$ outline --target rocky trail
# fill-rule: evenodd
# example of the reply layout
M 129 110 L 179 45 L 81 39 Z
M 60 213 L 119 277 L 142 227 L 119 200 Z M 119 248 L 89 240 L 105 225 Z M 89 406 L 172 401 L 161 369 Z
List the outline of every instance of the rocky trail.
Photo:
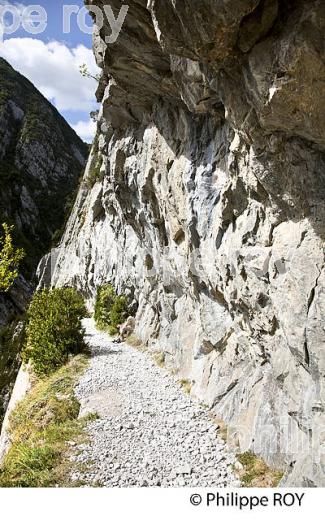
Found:
M 72 480 L 82 479 L 88 485 L 101 485 L 109 487 L 182 486 L 214 486 L 223 487 L 240 485 L 233 469 L 237 457 L 230 452 L 218 433 L 218 428 L 211 419 L 207 410 L 190 398 L 166 370 L 159 368 L 149 355 L 124 343 L 114 344 L 109 336 L 96 330 L 93 320 L 85 319 L 86 338 L 92 353 L 91 362 L 76 389 L 76 394 L 81 404 L 80 414 L 97 413 L 101 417 L 88 425 L 89 443 L 78 447 L 78 454 L 73 457 L 86 468 L 83 473 L 73 473 Z

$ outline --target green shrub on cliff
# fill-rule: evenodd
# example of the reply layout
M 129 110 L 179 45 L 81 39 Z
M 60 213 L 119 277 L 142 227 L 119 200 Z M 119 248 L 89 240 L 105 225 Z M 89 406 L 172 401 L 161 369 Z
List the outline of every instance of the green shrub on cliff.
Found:
M 97 153 L 94 157 L 91 164 L 88 175 L 87 182 L 87 186 L 91 189 L 98 182 L 102 182 L 104 175 L 101 171 L 102 166 L 103 162 L 103 158 Z
M 35 294 L 27 312 L 26 342 L 22 354 L 23 360 L 26 362 L 31 361 L 34 370 L 36 374 L 42 376 L 51 373 L 64 364 L 65 364 L 71 354 L 77 354 L 82 351 L 84 346 L 81 319 L 86 316 L 86 309 L 81 295 L 75 290 L 71 288 L 60 288 L 51 290 L 43 290 Z
M 128 316 L 128 300 L 126 296 L 122 295 L 116 295 L 114 288 L 109 284 L 105 284 L 97 289 L 94 318 L 98 327 L 103 330 L 108 330 L 109 333 L 113 335 L 118 332 L 118 326 L 124 322 Z
M 25 255 L 23 249 L 17 249 L 14 247 L 11 233 L 14 227 L 8 225 L 4 223 L 2 224 L 3 232 L 3 236 L 0 237 L 0 292 L 8 292 L 10 288 L 19 274 L 18 269 L 21 261 Z

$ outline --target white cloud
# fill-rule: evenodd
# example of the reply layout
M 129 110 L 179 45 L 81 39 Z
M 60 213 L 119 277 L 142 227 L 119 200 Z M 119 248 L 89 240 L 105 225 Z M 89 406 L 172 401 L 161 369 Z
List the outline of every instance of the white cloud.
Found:
M 79 70 L 80 65 L 86 64 L 90 73 L 94 75 L 98 74 L 98 69 L 95 62 L 92 50 L 81 44 L 71 49 L 64 44 L 56 41 L 46 43 L 34 38 L 10 38 L 0 44 L 0 55 L 4 58 L 17 70 L 29 79 L 49 100 L 53 102 L 59 111 L 82 111 L 89 112 L 95 108 L 96 102 L 95 97 L 96 83 L 94 79 L 82 77 Z
M 92 120 L 87 121 L 79 121 L 78 123 L 71 125 L 72 127 L 76 132 L 83 140 L 87 142 L 91 142 L 93 139 L 95 134 L 96 128 L 96 123 Z
M 20 15 L 27 6 L 24 4 L 20 2 L 10 2 L 6 0 L 0 0 L 0 5 L 5 6 L 13 6 L 19 10 Z

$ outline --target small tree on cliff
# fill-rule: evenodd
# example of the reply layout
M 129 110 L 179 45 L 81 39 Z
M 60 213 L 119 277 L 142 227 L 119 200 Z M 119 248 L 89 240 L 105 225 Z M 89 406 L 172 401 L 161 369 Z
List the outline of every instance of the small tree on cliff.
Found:
M 93 79 L 98 82 L 100 81 L 100 74 L 98 74 L 94 75 L 90 73 L 88 67 L 86 63 L 84 63 L 79 66 L 79 70 L 82 76 L 89 79 Z
M 24 251 L 21 249 L 16 249 L 13 244 L 12 235 L 11 235 L 13 228 L 4 223 L 3 225 L 2 223 L 3 233 L 0 239 L 0 292 L 8 292 L 10 288 L 19 274 L 18 269 L 21 261 L 25 255 Z

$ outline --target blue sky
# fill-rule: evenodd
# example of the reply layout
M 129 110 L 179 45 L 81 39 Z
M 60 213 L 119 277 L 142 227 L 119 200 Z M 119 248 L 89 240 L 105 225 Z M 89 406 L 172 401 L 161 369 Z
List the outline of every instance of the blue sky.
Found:
M 94 125 L 89 116 L 90 111 L 98 108 L 95 98 L 96 81 L 82 77 L 79 71 L 79 66 L 86 63 L 90 72 L 95 75 L 99 73 L 91 50 L 92 40 L 91 35 L 83 33 L 78 26 L 76 13 L 71 15 L 71 30 L 69 34 L 63 34 L 63 5 L 71 5 L 84 6 L 83 0 L 35 0 L 31 2 L 20 2 L 0 0 L 0 5 L 13 5 L 22 13 L 25 6 L 36 5 L 43 6 L 47 13 L 47 27 L 43 33 L 35 35 L 30 34 L 22 28 L 9 35 L 5 34 L 3 43 L 0 40 L 0 56 L 4 57 L 14 68 L 30 79 L 39 90 L 54 104 L 65 118 L 83 139 L 89 142 L 93 139 Z M 87 25 L 92 26 L 91 17 L 87 14 L 86 21 Z M 9 14 L 5 19 L 7 24 L 12 24 L 12 19 Z

